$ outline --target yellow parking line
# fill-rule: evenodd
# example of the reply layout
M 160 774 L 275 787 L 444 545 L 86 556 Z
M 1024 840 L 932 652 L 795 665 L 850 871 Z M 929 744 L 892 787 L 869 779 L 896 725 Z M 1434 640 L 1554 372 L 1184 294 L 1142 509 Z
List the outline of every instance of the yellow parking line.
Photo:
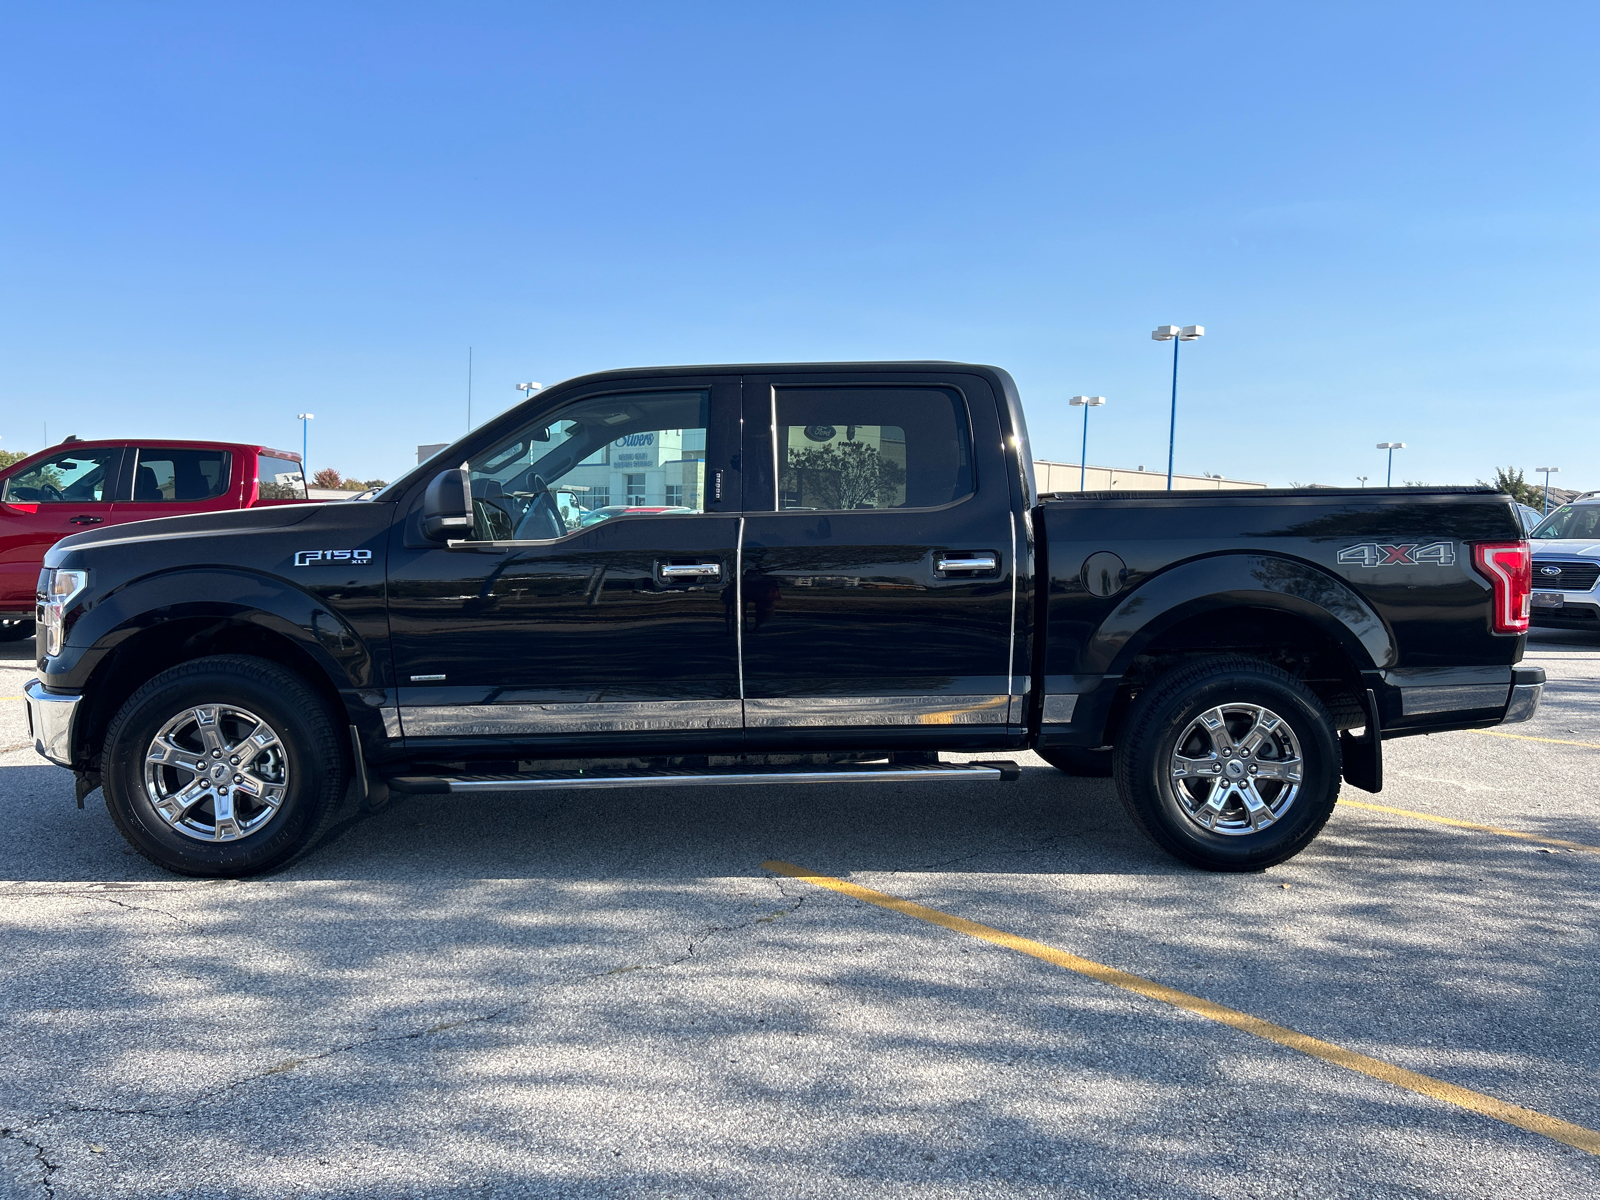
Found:
M 1514 734 L 1493 730 L 1480 730 L 1466 731 L 1489 736 L 1543 743 L 1564 745 L 1585 748 L 1600 749 L 1600 744 L 1577 741 Z
M 764 869 L 835 891 L 846 896 L 1049 962 L 1087 977 L 1150 998 L 1415 1093 L 1448 1103 L 1544 1136 L 1592 1154 L 1600 1155 L 1600 1132 L 1595 1131 L 1364 1055 L 1123 971 L 1033 941 L 883 893 L 781 861 L 763 862 Z
M 1504 836 L 1585 852 L 1600 854 L 1600 846 L 1595 846 L 1433 814 L 1379 805 L 1368 802 L 1349 800 L 1341 797 L 1338 802 L 1340 806 L 1352 807 Z

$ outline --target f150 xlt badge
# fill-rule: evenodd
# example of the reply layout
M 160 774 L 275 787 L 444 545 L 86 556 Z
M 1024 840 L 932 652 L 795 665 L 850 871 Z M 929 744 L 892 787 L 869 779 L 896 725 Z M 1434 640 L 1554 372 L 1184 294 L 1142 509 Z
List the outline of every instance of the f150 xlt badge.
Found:
M 353 565 L 365 565 L 371 562 L 372 552 L 366 549 L 348 550 L 304 550 L 296 552 L 294 562 L 295 567 L 300 567 L 325 563 L 349 563 Z
M 1444 566 L 1455 565 L 1456 555 L 1453 543 L 1447 540 L 1423 544 L 1386 544 L 1371 542 L 1351 546 L 1340 551 L 1336 561 L 1341 565 L 1369 567 L 1398 566 L 1426 564 Z

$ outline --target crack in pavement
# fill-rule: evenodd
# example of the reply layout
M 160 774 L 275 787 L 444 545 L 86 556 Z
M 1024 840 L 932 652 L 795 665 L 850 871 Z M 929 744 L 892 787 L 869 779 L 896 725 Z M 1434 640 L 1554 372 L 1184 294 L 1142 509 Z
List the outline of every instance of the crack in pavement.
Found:
M 37 1183 L 46 1197 L 54 1199 L 53 1177 L 55 1172 L 60 1169 L 60 1164 L 50 1161 L 45 1155 L 44 1147 L 22 1136 L 22 1129 L 31 1128 L 31 1125 L 17 1128 L 0 1128 L 0 1136 L 17 1142 L 31 1150 L 41 1169 L 41 1175 Z

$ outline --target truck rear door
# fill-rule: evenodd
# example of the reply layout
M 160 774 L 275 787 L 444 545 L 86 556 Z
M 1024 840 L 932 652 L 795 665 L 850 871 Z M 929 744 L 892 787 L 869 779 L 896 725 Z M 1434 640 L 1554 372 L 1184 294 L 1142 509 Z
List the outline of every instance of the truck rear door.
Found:
M 858 379 L 842 374 L 746 376 L 744 389 L 743 688 L 747 744 L 751 750 L 805 747 L 1003 746 L 1022 715 L 1012 696 L 1023 684 L 1011 675 L 1016 537 L 996 399 L 988 382 L 977 375 L 865 372 Z
M 129 478 L 120 491 L 112 518 L 117 524 L 188 513 L 240 508 L 238 472 L 249 472 L 250 466 L 227 449 L 206 447 L 136 446 L 129 451 Z

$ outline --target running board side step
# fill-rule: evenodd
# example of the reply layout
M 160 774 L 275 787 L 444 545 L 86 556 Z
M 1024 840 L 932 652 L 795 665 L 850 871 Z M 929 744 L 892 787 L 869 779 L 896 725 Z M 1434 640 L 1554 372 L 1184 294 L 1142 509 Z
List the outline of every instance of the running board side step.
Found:
M 499 792 L 525 792 L 581 788 L 642 788 L 776 784 L 874 782 L 987 782 L 1016 780 L 1021 772 L 1012 761 L 977 761 L 923 766 L 877 763 L 824 768 L 792 768 L 635 771 L 625 770 L 593 772 L 563 771 L 474 776 L 399 776 L 386 780 L 392 790 L 399 793 L 436 795 Z

